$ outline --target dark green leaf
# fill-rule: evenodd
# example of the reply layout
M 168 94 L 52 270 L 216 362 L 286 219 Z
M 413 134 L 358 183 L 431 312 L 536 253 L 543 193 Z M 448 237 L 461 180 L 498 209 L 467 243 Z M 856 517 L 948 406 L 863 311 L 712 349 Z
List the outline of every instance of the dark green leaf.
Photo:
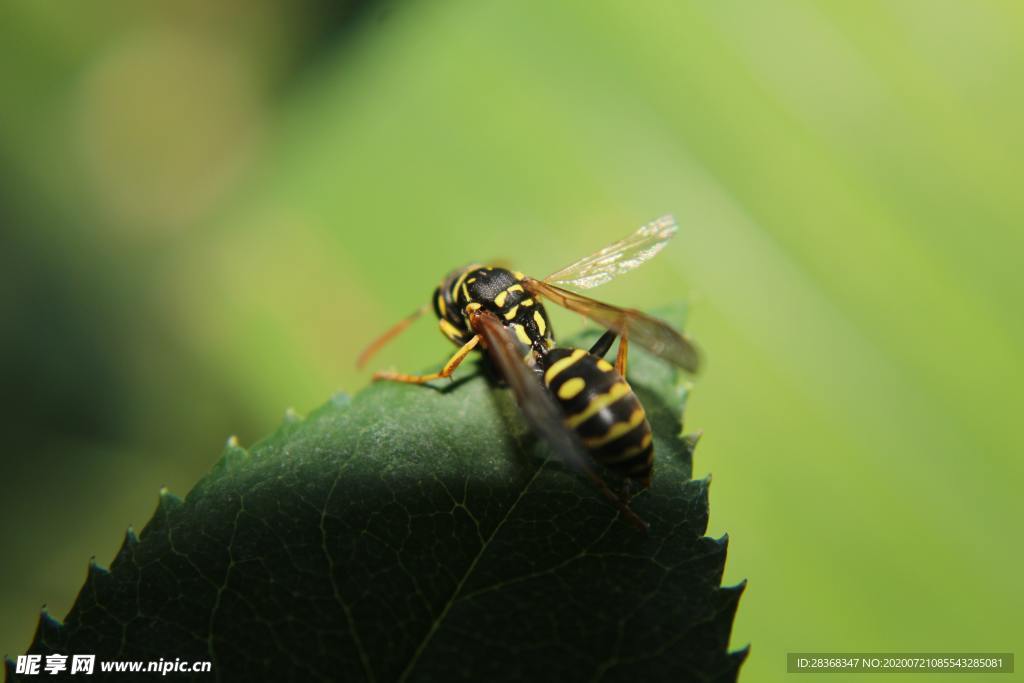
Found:
M 731 623 L 742 587 L 720 587 L 727 542 L 703 537 L 707 522 L 707 481 L 690 481 L 693 439 L 680 438 L 684 396 L 668 366 L 637 351 L 631 354 L 630 377 L 654 425 L 657 460 L 653 488 L 635 498 L 632 506 L 652 527 L 647 537 L 623 521 L 587 480 L 565 467 L 527 432 L 510 396 L 472 365 L 452 386 L 441 389 L 385 383 L 373 385 L 351 400 L 338 396 L 303 420 L 293 419 L 248 451 L 230 442 L 218 464 L 182 501 L 163 491 L 155 515 L 137 539 L 131 531 L 108 571 L 91 563 L 85 585 L 63 625 L 44 614 L 30 652 L 95 653 L 98 660 L 213 660 L 214 674 L 197 674 L 196 680 L 602 680 L 734 680 L 746 652 L 727 652 Z

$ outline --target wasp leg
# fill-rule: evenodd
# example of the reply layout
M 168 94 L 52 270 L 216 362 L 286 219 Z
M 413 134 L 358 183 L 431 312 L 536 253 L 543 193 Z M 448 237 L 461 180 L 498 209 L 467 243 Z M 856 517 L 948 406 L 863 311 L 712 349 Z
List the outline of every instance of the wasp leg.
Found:
M 626 374 L 628 349 L 628 340 L 624 334 L 620 339 L 620 340 L 614 367 L 617 373 L 625 379 Z
M 631 492 L 627 478 L 622 494 L 618 495 L 612 491 L 608 484 L 592 467 L 589 463 L 584 462 L 580 464 L 583 470 L 598 491 L 615 506 L 628 522 L 642 533 L 647 534 L 649 530 L 649 524 L 645 521 L 630 508 L 629 503 Z
M 455 370 L 472 350 L 477 346 L 481 339 L 479 335 L 475 335 L 458 350 L 449 360 L 440 372 L 423 375 L 411 375 L 386 371 L 375 372 L 372 378 L 376 381 L 383 380 L 419 384 L 425 383 L 433 380 L 450 377 Z
M 590 353 L 599 357 L 603 357 L 608 351 L 617 335 L 614 331 L 608 329 L 597 341 L 590 350 Z M 621 336 L 615 363 L 615 370 L 624 377 L 626 372 L 628 351 L 628 342 L 625 336 Z
M 610 348 L 616 336 L 616 332 L 608 329 L 597 341 L 589 351 L 590 354 L 603 358 Z
M 625 497 L 617 495 L 610 489 L 605 481 L 595 472 L 588 468 L 587 472 L 598 489 L 620 512 L 628 522 L 640 531 L 645 534 L 649 532 L 649 524 L 642 519 L 630 508 L 628 495 Z M 624 489 L 624 494 L 629 492 Z
M 632 478 L 626 477 L 623 482 L 622 488 L 620 496 L 625 504 L 628 505 L 632 497 L 633 492 L 632 487 Z
M 628 522 L 645 535 L 649 530 L 649 524 L 636 514 L 629 506 L 629 498 L 614 493 L 603 478 L 587 463 L 581 463 L 582 469 L 599 492 L 614 505 Z
M 620 496 L 624 502 L 628 505 L 635 493 L 639 490 L 650 489 L 651 479 L 649 473 L 645 478 L 640 480 L 630 477 L 626 477 L 623 482 Z

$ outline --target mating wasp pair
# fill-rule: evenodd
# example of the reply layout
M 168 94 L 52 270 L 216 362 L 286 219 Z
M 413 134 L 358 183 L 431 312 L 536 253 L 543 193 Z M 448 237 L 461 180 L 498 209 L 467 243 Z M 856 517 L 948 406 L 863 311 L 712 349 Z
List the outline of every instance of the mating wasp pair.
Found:
M 590 289 L 637 267 L 657 254 L 678 229 L 670 215 L 638 228 L 633 234 L 540 280 L 500 267 L 475 264 L 451 272 L 435 291 L 431 301 L 387 331 L 361 353 L 357 366 L 362 367 L 378 350 L 433 306 L 441 332 L 459 348 L 439 372 L 421 375 L 377 371 L 373 379 L 417 383 L 448 377 L 473 350 L 483 350 L 510 387 L 527 421 L 571 466 L 587 475 L 596 486 L 635 525 L 644 530 L 647 526 L 628 506 L 630 482 L 648 488 L 653 469 L 652 433 L 643 408 L 625 378 L 629 342 L 634 342 L 658 356 L 690 372 L 698 371 L 699 354 L 689 339 L 664 322 L 634 309 L 623 309 L 590 298 L 565 288 Z M 608 330 L 589 350 L 557 347 L 542 298 L 581 314 Z M 595 461 L 624 479 L 623 494 L 614 494 L 590 464 Z M 603 359 L 617 336 L 621 339 L 614 365 Z

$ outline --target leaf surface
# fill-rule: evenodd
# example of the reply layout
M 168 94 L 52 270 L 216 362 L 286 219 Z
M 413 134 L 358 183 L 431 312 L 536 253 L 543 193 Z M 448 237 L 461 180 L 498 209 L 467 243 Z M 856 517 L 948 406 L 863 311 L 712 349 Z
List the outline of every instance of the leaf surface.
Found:
M 646 538 L 625 522 L 585 479 L 566 467 L 528 433 L 510 395 L 477 366 L 443 389 L 385 383 L 372 385 L 352 399 L 339 395 L 303 420 L 293 419 L 248 451 L 231 442 L 212 471 L 182 500 L 162 491 L 157 511 L 137 539 L 131 532 L 108 570 L 91 563 L 84 587 L 63 624 L 43 614 L 30 653 L 95 653 L 98 660 L 213 660 L 213 674 L 196 674 L 196 680 L 341 680 L 352 681 L 491 680 L 734 680 L 746 651 L 728 652 L 728 638 L 741 587 L 720 587 L 727 541 L 706 539 L 708 482 L 690 480 L 694 439 L 680 437 L 684 396 L 670 367 L 637 351 L 631 352 L 630 380 L 646 408 L 655 433 L 656 464 L 653 486 L 633 500 L 633 507 L 652 527 Z M 8 677 L 18 680 L 9 661 Z

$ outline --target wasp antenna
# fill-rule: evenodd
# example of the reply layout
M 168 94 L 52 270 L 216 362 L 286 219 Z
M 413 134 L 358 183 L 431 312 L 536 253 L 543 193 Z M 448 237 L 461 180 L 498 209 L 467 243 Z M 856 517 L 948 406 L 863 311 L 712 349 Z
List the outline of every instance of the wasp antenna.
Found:
M 357 369 L 362 369 L 365 365 L 379 350 L 402 332 L 426 312 L 430 308 L 430 304 L 425 304 L 413 313 L 407 316 L 384 333 L 365 348 L 359 356 L 356 363 Z

